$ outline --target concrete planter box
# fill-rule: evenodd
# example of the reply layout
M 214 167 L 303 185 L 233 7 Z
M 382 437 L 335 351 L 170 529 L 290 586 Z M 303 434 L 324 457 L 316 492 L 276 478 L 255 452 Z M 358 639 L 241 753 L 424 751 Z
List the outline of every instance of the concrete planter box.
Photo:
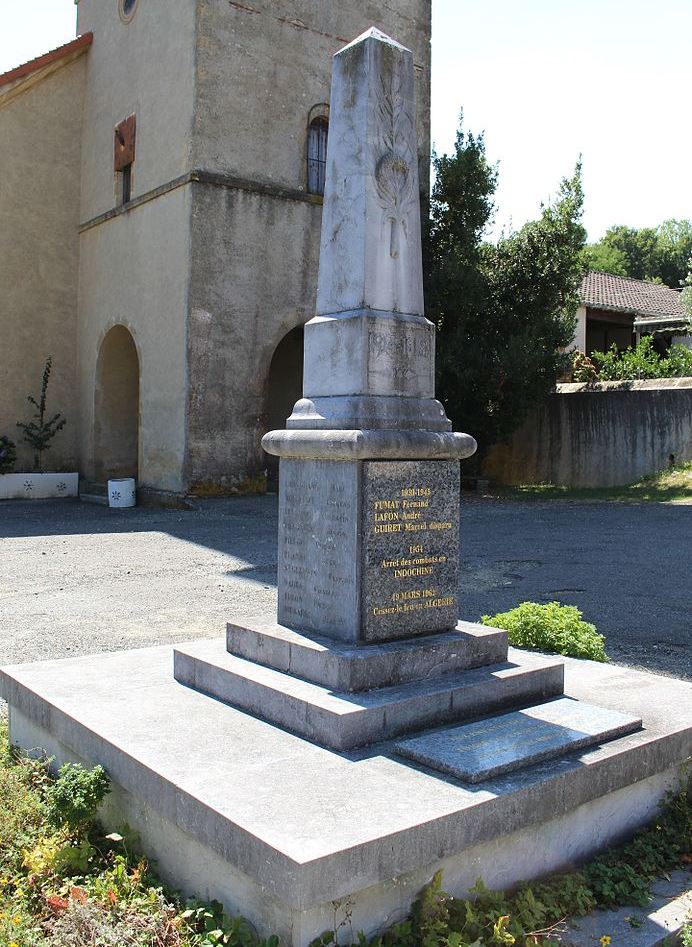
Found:
M 77 472 L 69 473 L 18 473 L 0 474 L 0 499 L 22 499 L 45 498 L 76 497 L 78 493 L 78 484 L 79 476 Z
M 133 508 L 136 504 L 136 487 L 134 478 L 118 478 L 116 479 L 109 479 L 107 489 L 109 507 L 114 508 Z

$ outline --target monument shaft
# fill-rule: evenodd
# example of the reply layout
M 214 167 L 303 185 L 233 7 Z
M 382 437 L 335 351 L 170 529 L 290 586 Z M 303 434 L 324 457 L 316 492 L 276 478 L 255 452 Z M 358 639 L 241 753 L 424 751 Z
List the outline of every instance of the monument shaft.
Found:
M 306 632 L 352 642 L 369 643 L 447 631 L 456 626 L 459 535 L 459 458 L 475 451 L 473 438 L 453 433 L 442 406 L 434 397 L 435 327 L 424 316 L 413 60 L 411 52 L 373 28 L 335 55 L 316 317 L 306 325 L 304 391 L 283 432 L 270 432 L 263 441 L 265 449 L 280 456 L 278 623 Z

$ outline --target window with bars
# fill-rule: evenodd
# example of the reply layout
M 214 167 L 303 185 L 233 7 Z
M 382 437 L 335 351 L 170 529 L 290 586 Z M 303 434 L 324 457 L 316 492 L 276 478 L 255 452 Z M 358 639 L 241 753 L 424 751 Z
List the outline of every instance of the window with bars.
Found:
M 324 195 L 326 167 L 328 128 L 328 120 L 323 117 L 316 117 L 310 124 L 308 132 L 307 167 L 307 187 L 309 193 Z

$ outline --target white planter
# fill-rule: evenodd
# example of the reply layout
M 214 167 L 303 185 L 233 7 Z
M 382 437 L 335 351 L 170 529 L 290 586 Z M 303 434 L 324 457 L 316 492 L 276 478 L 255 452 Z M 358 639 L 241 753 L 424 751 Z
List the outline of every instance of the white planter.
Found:
M 110 507 L 115 508 L 127 508 L 136 506 L 136 495 L 135 480 L 131 478 L 108 479 L 108 502 Z
M 0 499 L 24 499 L 72 497 L 78 496 L 78 472 L 73 473 L 14 473 L 0 474 Z

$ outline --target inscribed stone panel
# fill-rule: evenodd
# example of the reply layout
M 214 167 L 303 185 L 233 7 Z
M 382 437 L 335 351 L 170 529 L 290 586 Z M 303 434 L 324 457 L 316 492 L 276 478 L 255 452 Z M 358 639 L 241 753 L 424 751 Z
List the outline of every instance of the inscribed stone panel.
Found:
M 436 632 L 454 628 L 458 614 L 459 499 L 459 463 L 452 461 L 368 461 L 363 464 L 361 517 L 362 571 L 362 640 L 372 642 Z

